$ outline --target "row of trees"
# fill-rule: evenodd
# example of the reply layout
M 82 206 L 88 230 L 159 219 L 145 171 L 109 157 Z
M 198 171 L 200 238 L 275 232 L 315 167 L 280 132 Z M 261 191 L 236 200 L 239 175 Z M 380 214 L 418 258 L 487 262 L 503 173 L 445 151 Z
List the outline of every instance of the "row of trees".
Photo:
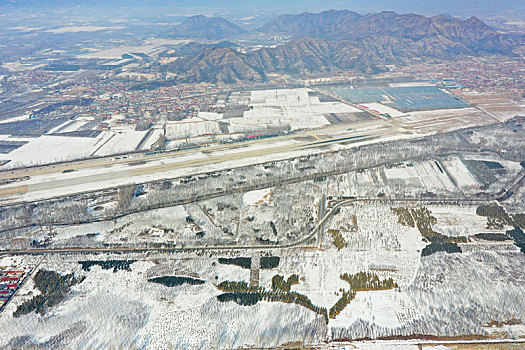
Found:
M 347 274 L 347 273 L 340 275 L 341 279 L 349 283 L 350 287 L 354 291 L 386 290 L 396 288 L 398 287 L 397 283 L 391 278 L 380 280 L 378 276 L 374 273 L 366 272 L 360 272 L 355 274 Z
M 421 256 L 428 256 L 435 253 L 440 251 L 450 253 L 462 253 L 462 250 L 460 246 L 459 246 L 455 243 L 432 243 L 426 246 L 425 246 L 421 252 Z
M 480 205 L 476 208 L 476 215 L 487 217 L 487 229 L 495 229 L 499 230 L 503 229 L 505 225 L 512 225 L 514 224 L 513 220 L 503 207 L 496 204 L 486 204 Z
M 243 281 L 239 282 L 231 281 L 223 281 L 217 287 L 226 293 L 217 296 L 217 299 L 222 302 L 233 301 L 241 305 L 253 305 L 260 301 L 291 303 L 297 304 L 310 310 L 324 317 L 327 324 L 328 322 L 328 313 L 326 308 L 314 305 L 306 295 L 291 291 L 284 291 L 280 289 L 275 289 L 271 291 L 266 290 L 264 287 L 249 287 L 247 283 Z M 292 283 L 299 276 L 293 274 L 288 280 Z
M 510 216 L 505 209 L 497 204 L 485 204 L 483 205 L 479 205 L 476 209 L 476 215 L 487 217 L 487 228 L 503 229 L 504 225 L 519 227 L 525 230 L 525 213 L 521 213 Z
M 515 225 L 520 227 L 523 229 L 525 229 L 525 213 L 521 214 L 517 214 L 513 216 L 514 223 Z
M 162 277 L 157 277 L 149 279 L 148 278 L 148 282 L 158 283 L 168 287 L 172 287 L 181 285 L 185 284 L 196 285 L 200 285 L 205 283 L 205 281 L 200 279 L 188 276 L 160 276 Z
M 398 217 L 398 223 L 404 226 L 413 227 L 415 227 L 415 223 L 409 208 L 403 207 L 399 207 L 397 208 L 391 208 L 391 209 Z
M 344 308 L 355 298 L 356 292 L 352 290 L 348 291 L 343 291 L 341 298 L 340 297 L 331 309 L 330 307 L 329 313 L 329 317 L 333 319 L 335 319 Z
M 227 281 L 227 280 L 220 283 L 219 283 L 217 287 L 221 290 L 225 292 L 239 293 L 256 292 L 260 292 L 264 291 L 264 287 L 252 287 L 248 285 L 249 284 L 244 281 Z
M 241 305 L 253 305 L 262 300 L 272 302 L 295 303 L 315 312 L 324 317 L 327 323 L 329 318 L 335 319 L 340 313 L 355 297 L 357 291 L 385 290 L 399 287 L 392 278 L 381 280 L 375 273 L 361 272 L 356 274 L 344 274 L 340 275 L 341 279 L 349 283 L 351 289 L 348 291 L 343 291 L 342 295 L 327 313 L 327 308 L 314 305 L 308 297 L 302 294 L 295 292 L 289 290 L 291 286 L 298 283 L 299 279 L 298 275 L 294 274 L 285 280 L 284 276 L 277 274 L 272 279 L 272 291 L 268 291 L 263 287 L 250 287 L 245 281 L 227 281 L 221 282 L 218 286 L 219 289 L 225 292 L 217 297 L 219 301 L 224 302 L 233 301 Z
M 252 257 L 236 257 L 234 258 L 219 258 L 218 261 L 220 264 L 235 265 L 247 269 L 251 268 L 252 261 Z M 276 256 L 266 256 L 260 258 L 260 267 L 263 269 L 270 269 L 278 267 L 280 262 L 280 257 Z
M 525 213 L 521 213 L 510 216 L 505 209 L 497 204 L 492 204 L 490 205 L 481 205 L 477 207 L 476 214 L 478 215 L 487 217 L 487 228 L 503 229 L 505 225 L 513 226 L 513 229 L 505 231 L 507 235 L 514 240 L 514 244 L 519 247 L 521 252 L 525 254 L 525 235 L 523 231 L 525 228 Z
M 514 240 L 516 246 L 519 247 L 521 252 L 525 254 L 525 234 L 521 228 L 522 227 L 515 226 L 512 230 L 508 230 L 506 233 Z
M 119 270 L 124 270 L 131 271 L 130 265 L 137 261 L 135 260 L 107 260 L 103 261 L 95 260 L 90 260 L 88 261 L 79 261 L 78 263 L 82 265 L 82 269 L 89 272 L 92 266 L 99 266 L 103 269 L 107 270 L 109 269 L 113 269 L 113 272 L 117 272 Z
M 397 282 L 396 284 L 392 278 L 381 280 L 375 273 L 361 272 L 355 274 L 347 274 L 347 273 L 340 275 L 341 279 L 349 283 L 351 289 L 348 291 L 343 291 L 342 295 L 330 310 L 329 313 L 329 317 L 335 319 L 339 314 L 355 297 L 357 291 L 384 290 L 398 288 Z
M 422 208 L 410 209 L 410 211 L 418 229 L 422 236 L 431 241 L 438 239 L 442 235 L 439 233 L 433 230 L 432 225 L 435 225 L 437 222 L 437 220 L 426 207 L 420 207 Z
M 234 258 L 218 258 L 218 262 L 221 264 L 231 265 L 235 265 L 246 269 L 250 269 L 251 267 L 251 258 L 249 257 L 236 257 Z
M 462 236 L 456 237 L 444 235 L 434 230 L 432 226 L 437 223 L 437 219 L 433 216 L 429 209 L 425 207 L 415 208 L 415 209 L 403 207 L 396 208 L 390 208 L 398 217 L 398 222 L 403 225 L 411 227 L 416 227 L 423 237 L 432 243 L 464 243 L 468 241 L 466 236 Z

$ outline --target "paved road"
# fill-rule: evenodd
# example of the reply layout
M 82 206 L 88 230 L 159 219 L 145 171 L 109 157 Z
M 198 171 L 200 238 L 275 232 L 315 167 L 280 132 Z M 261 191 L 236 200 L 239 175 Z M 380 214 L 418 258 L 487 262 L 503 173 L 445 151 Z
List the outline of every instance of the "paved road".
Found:
M 514 181 L 500 196 L 496 198 L 496 200 L 501 201 L 507 200 L 509 198 L 525 183 L 525 170 L 520 173 L 520 174 Z
M 357 127 L 385 127 L 377 130 L 350 130 L 349 125 L 326 128 L 310 131 L 301 135 L 316 136 L 313 138 L 302 138 L 297 135 L 287 135 L 286 139 L 295 141 L 291 143 L 272 147 L 242 149 L 249 145 L 269 142 L 267 138 L 264 142 L 246 143 L 211 147 L 206 149 L 206 154 L 202 153 L 203 150 L 153 155 L 148 158 L 137 158 L 120 161 L 105 158 L 80 162 L 74 162 L 56 166 L 56 168 L 48 166 L 23 170 L 18 170 L 13 174 L 0 174 L 4 177 L 29 176 L 33 178 L 26 183 L 13 185 L 8 187 L 0 187 L 0 197 L 6 197 L 25 194 L 29 192 L 34 193 L 41 191 L 58 190 L 54 193 L 60 193 L 67 195 L 92 189 L 97 190 L 116 186 L 103 182 L 124 180 L 129 183 L 142 181 L 133 181 L 133 178 L 145 175 L 152 175 L 159 178 L 163 178 L 162 173 L 174 170 L 198 167 L 232 161 L 278 154 L 286 154 L 294 151 L 320 147 L 335 144 L 360 141 L 399 133 L 399 129 L 390 126 L 382 121 L 360 123 Z M 77 171 L 67 175 L 62 173 L 65 169 L 76 169 L 97 169 L 97 174 L 80 175 Z M 180 156 L 194 152 L 198 158 L 180 161 Z M 119 165 L 124 163 L 130 165 L 129 169 L 115 168 L 103 164 Z M 144 162 L 158 161 L 161 157 L 165 164 L 144 165 Z M 50 193 L 42 193 L 40 199 L 45 199 Z M 326 136 L 328 132 L 336 133 L 338 136 Z M 213 155 L 213 151 L 221 151 L 221 154 Z M 77 189 L 66 189 L 71 186 L 77 186 Z M 346 132 L 345 136 L 341 137 L 341 132 Z
M 315 348 L 326 349 L 360 349 L 361 344 L 363 349 L 374 348 L 392 348 L 399 349 L 410 346 L 411 350 L 414 347 L 419 346 L 420 349 L 424 349 L 441 345 L 447 349 L 490 349 L 487 347 L 475 347 L 482 345 L 510 345 L 525 344 L 525 338 L 520 338 L 514 339 L 510 338 L 496 339 L 476 339 L 432 340 L 428 340 L 418 339 L 415 334 L 411 339 L 403 340 L 379 340 L 381 339 L 362 341 L 334 342 L 317 344 Z M 497 349 L 507 349 L 502 347 L 497 347 Z M 518 349 L 513 347 L 509 349 Z
M 269 250 L 289 248 L 307 247 L 312 248 L 309 244 L 318 234 L 320 229 L 329 218 L 335 213 L 338 208 L 358 202 L 368 202 L 372 201 L 385 202 L 407 202 L 411 203 L 418 202 L 435 202 L 431 200 L 418 198 L 395 199 L 359 198 L 342 201 L 333 206 L 326 214 L 308 234 L 302 238 L 294 242 L 284 244 L 270 245 L 262 245 L 236 246 L 231 245 L 223 246 L 197 246 L 165 247 L 160 248 L 150 247 L 104 247 L 82 248 L 52 248 L 32 249 L 6 250 L 0 251 L 0 254 L 41 254 L 45 253 L 50 254 L 85 253 L 104 253 L 121 252 L 125 253 L 156 252 L 176 252 L 200 250 L 206 251 L 225 250 Z M 476 203 L 485 202 L 487 200 L 458 198 L 456 199 L 448 199 L 447 201 L 452 203 L 461 202 L 472 202 Z
M 314 238 L 317 234 L 319 229 L 333 214 L 337 208 L 346 205 L 354 201 L 350 200 L 339 203 L 319 221 L 315 228 L 307 235 L 301 239 L 295 242 L 285 244 L 271 245 L 230 246 L 192 246 L 165 248 L 131 247 L 104 247 L 82 248 L 53 248 L 31 249 L 9 250 L 0 251 L 0 254 L 50 254 L 85 253 L 107 253 L 116 252 L 133 253 L 146 252 L 150 251 L 157 252 L 175 252 L 199 250 L 205 250 L 209 251 L 214 250 L 261 250 L 278 249 L 300 247 Z
M 128 154 L 120 159 L 115 159 L 115 155 L 103 157 L 39 166 L 27 167 L 11 170 L 0 170 L 0 180 L 29 175 L 30 176 L 61 173 L 65 170 L 69 170 L 74 169 L 78 170 L 90 168 L 115 165 L 116 164 L 127 164 L 139 161 L 148 161 L 180 156 L 202 152 L 204 148 L 196 148 L 194 149 L 168 152 L 156 154 L 147 154 L 143 152 L 133 153 Z M 354 128 L 358 128 L 377 125 L 393 126 L 393 124 L 382 121 L 375 120 L 341 125 L 333 125 L 320 128 L 276 137 L 257 140 L 253 140 L 230 144 L 216 145 L 206 148 L 207 151 L 224 150 L 239 148 L 248 145 L 262 144 L 280 141 L 294 140 L 303 136 L 313 136 L 327 132 L 340 131 L 348 130 L 350 127 Z

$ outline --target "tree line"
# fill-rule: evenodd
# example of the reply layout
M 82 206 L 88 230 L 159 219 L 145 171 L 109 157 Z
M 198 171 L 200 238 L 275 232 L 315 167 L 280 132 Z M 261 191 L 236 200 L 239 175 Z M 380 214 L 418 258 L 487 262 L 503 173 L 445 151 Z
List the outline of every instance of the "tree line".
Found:
M 330 318 L 335 319 L 340 313 L 355 297 L 357 291 L 385 290 L 399 287 L 392 278 L 381 280 L 375 273 L 361 272 L 356 274 L 344 274 L 340 275 L 341 279 L 349 283 L 351 289 L 348 291 L 343 291 L 341 296 L 328 312 L 326 308 L 314 305 L 307 296 L 290 290 L 291 286 L 298 283 L 299 279 L 298 275 L 293 274 L 285 280 L 284 276 L 277 274 L 272 279 L 272 290 L 268 291 L 263 287 L 250 287 L 245 281 L 223 281 L 217 287 L 224 292 L 226 292 L 216 297 L 219 301 L 224 302 L 234 301 L 240 305 L 248 306 L 253 305 L 260 301 L 292 303 L 302 306 L 324 317 L 327 324 Z
M 468 241 L 467 237 L 463 236 L 456 237 L 443 235 L 443 234 L 434 230 L 432 226 L 437 223 L 437 219 L 434 217 L 429 209 L 425 207 L 415 208 L 397 207 L 399 208 L 390 208 L 398 217 L 398 222 L 405 226 L 416 227 L 423 237 L 432 243 L 465 243 Z
M 368 272 L 361 272 L 354 274 L 349 274 L 345 273 L 339 276 L 341 279 L 349 283 L 350 286 L 353 291 L 361 291 L 382 290 L 386 290 L 396 288 L 398 288 L 397 282 L 396 284 L 392 278 L 380 280 L 377 274 Z
M 299 278 L 297 274 L 293 274 L 286 280 L 285 281 L 284 276 L 277 274 L 272 279 L 272 289 L 275 291 L 290 292 L 291 286 L 299 283 Z
M 278 289 L 270 291 L 267 290 L 263 287 L 249 287 L 247 283 L 243 281 L 239 282 L 231 281 L 223 281 L 217 287 L 226 293 L 217 296 L 217 299 L 222 302 L 232 301 L 245 306 L 253 305 L 260 301 L 276 302 L 291 303 L 299 305 L 312 311 L 323 317 L 328 324 L 328 313 L 326 308 L 314 305 L 306 295 L 291 291 L 285 291 Z M 292 283 L 295 279 L 296 275 L 292 275 L 288 280 Z

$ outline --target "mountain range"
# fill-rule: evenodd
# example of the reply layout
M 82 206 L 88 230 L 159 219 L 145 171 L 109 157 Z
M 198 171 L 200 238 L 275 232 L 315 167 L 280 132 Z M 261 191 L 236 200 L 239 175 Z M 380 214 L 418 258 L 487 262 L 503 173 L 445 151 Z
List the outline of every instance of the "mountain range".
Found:
M 389 11 L 361 16 L 354 12 L 345 10 L 341 11 L 331 10 L 316 14 L 306 13 L 295 15 L 282 15 L 261 27 L 260 31 L 270 33 L 279 33 L 298 36 L 318 37 L 333 40 L 342 40 L 357 41 L 377 37 L 387 37 L 409 39 L 415 41 L 426 40 L 432 37 L 445 41 L 450 41 L 461 44 L 474 53 L 481 51 L 486 51 L 502 53 L 510 53 L 513 47 L 512 43 L 507 41 L 503 35 L 496 32 L 474 16 L 464 21 L 441 15 L 430 17 L 414 14 L 400 14 Z
M 426 59 L 452 60 L 464 56 L 480 56 L 492 54 L 507 55 L 514 55 L 517 48 L 525 44 L 524 36 L 507 36 L 497 32 L 475 17 L 463 21 L 445 16 L 427 17 L 415 14 L 398 14 L 394 12 L 384 12 L 362 16 L 354 12 L 330 10 L 316 14 L 306 13 L 295 15 L 283 15 L 267 23 L 257 30 L 265 33 L 287 35 L 296 38 L 286 44 L 271 48 L 264 48 L 244 53 L 232 47 L 208 46 L 190 57 L 176 61 L 164 68 L 178 74 L 180 79 L 190 81 L 221 81 L 226 82 L 249 81 L 264 81 L 270 73 L 304 74 L 342 70 L 356 70 L 367 73 L 376 73 L 386 70 L 388 65 L 402 65 Z

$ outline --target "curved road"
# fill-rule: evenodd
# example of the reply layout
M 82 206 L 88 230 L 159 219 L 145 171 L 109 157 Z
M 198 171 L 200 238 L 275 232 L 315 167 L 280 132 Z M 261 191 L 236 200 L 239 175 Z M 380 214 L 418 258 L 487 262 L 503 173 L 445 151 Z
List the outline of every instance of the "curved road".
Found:
M 170 247 L 95 247 L 88 248 L 78 247 L 54 248 L 7 250 L 0 251 L 0 254 L 52 254 L 75 253 L 101 253 L 122 252 L 135 253 L 146 252 L 177 252 L 197 250 L 207 251 L 220 250 L 269 250 L 300 247 L 315 238 L 319 231 L 320 227 L 332 216 L 338 208 L 357 202 L 368 202 L 375 201 L 384 203 L 393 202 L 444 202 L 483 203 L 488 201 L 485 199 L 467 199 L 463 198 L 434 200 L 430 199 L 412 198 L 399 199 L 359 198 L 344 200 L 338 203 L 329 210 L 326 214 L 308 234 L 297 241 L 285 244 L 267 245 L 231 246 L 192 246 Z M 521 183 L 525 176 L 524 172 L 515 183 Z

